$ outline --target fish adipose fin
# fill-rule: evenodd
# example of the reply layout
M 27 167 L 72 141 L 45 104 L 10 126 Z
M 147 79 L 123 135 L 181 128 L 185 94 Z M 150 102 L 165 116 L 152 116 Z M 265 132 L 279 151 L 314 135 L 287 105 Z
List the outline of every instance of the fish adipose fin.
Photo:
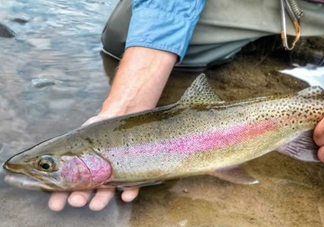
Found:
M 313 139 L 313 130 L 309 130 L 301 133 L 292 141 L 278 148 L 277 151 L 288 156 L 298 160 L 310 162 L 319 162 L 319 160 L 317 156 L 317 152 L 319 148 L 315 143 Z
M 194 105 L 199 104 L 216 104 L 224 102 L 214 93 L 214 90 L 209 83 L 205 74 L 200 74 L 194 81 L 191 85 L 185 92 L 181 98 L 178 102 L 179 106 L 185 107 Z
M 209 173 L 209 175 L 215 176 L 223 180 L 224 180 L 237 184 L 243 184 L 245 185 L 256 184 L 260 182 L 254 178 L 247 173 L 246 170 L 240 167 L 235 167 L 233 168 L 229 168 L 218 170 L 212 171 L 214 172 Z

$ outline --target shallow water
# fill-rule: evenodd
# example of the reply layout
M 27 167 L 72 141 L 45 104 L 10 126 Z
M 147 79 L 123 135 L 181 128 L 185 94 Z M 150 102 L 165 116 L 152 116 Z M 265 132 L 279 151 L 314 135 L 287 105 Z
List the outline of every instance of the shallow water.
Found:
M 0 22 L 4 23 L 16 32 L 16 39 L 0 39 L 0 159 L 1 163 L 14 154 L 45 139 L 61 134 L 79 126 L 87 119 L 97 113 L 109 89 L 109 76 L 113 75 L 117 62 L 101 54 L 100 33 L 117 0 L 109 1 L 99 1 L 83 0 L 76 2 L 72 1 L 18 0 L 10 1 L 0 0 Z M 159 186 L 143 188 L 137 200 L 132 203 L 122 203 L 117 194 L 106 209 L 100 212 L 92 212 L 87 207 L 78 209 L 67 207 L 64 211 L 57 213 L 50 211 L 47 207 L 48 193 L 30 191 L 9 187 L 3 181 L 4 171 L 0 171 L 0 226 L 76 226 L 80 227 L 85 226 L 322 226 L 324 217 L 324 174 L 322 165 L 298 162 L 274 152 L 250 163 L 245 168 L 262 183 L 251 186 L 234 185 L 210 176 L 193 177 L 169 182 Z M 307 84 L 278 73 L 278 70 L 284 69 L 290 64 L 280 59 L 255 55 L 239 56 L 232 63 L 207 71 L 213 86 L 222 99 L 230 100 L 296 91 L 305 88 Z M 160 105 L 176 101 L 197 74 L 173 73 L 160 101 Z M 21 18 L 28 23 L 19 23 L 13 18 Z

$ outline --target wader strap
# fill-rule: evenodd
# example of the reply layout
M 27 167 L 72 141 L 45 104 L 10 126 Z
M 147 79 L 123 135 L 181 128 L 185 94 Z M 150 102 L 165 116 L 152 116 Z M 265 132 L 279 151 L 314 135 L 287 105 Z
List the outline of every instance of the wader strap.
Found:
M 292 50 L 298 41 L 300 37 L 301 32 L 300 23 L 300 19 L 303 15 L 303 13 L 300 9 L 299 4 L 298 6 L 297 0 L 280 0 L 281 4 L 282 30 L 281 34 L 282 42 L 283 45 L 286 50 Z M 290 47 L 289 47 L 287 39 L 286 24 L 286 10 L 293 24 L 295 31 L 295 38 Z

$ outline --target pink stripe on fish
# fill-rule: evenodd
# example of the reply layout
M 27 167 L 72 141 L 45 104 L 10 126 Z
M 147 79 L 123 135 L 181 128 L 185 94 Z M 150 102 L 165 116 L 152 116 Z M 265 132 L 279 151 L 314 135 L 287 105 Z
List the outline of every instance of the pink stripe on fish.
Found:
M 272 121 L 264 121 L 262 122 L 257 122 L 250 124 L 246 124 L 235 126 L 229 129 L 225 130 L 220 129 L 202 133 L 196 134 L 187 135 L 182 137 L 160 141 L 137 145 L 131 146 L 128 148 L 120 148 L 114 149 L 118 155 L 122 156 L 125 154 L 130 154 L 157 153 L 180 154 L 191 154 L 200 151 L 205 151 L 215 149 L 220 149 L 243 142 L 256 137 L 272 130 L 276 130 L 276 123 Z

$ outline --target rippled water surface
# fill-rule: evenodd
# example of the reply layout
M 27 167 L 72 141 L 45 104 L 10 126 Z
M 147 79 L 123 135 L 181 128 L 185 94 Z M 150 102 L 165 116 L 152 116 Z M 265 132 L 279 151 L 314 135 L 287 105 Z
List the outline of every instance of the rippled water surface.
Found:
M 115 70 L 116 62 L 101 54 L 100 36 L 102 29 L 117 1 L 82 0 L 78 1 L 16 0 L 0 0 L 0 21 L 16 32 L 16 38 L 10 39 L 0 38 L 0 159 L 1 163 L 14 154 L 45 139 L 61 134 L 77 127 L 90 117 L 96 114 L 109 89 L 109 78 Z M 33 226 L 78 226 L 223 226 L 322 226 L 324 218 L 324 195 L 323 166 L 319 164 L 302 163 L 275 153 L 272 153 L 249 163 L 245 168 L 262 183 L 251 186 L 236 185 L 208 176 L 193 177 L 169 182 L 160 186 L 143 188 L 138 199 L 132 203 L 122 203 L 117 194 L 106 209 L 100 212 L 93 212 L 86 208 L 67 208 L 58 214 L 47 209 L 48 194 L 38 191 L 30 191 L 9 187 L 3 181 L 4 172 L 0 172 L 0 227 Z M 210 81 L 222 99 L 230 100 L 296 91 L 308 87 L 305 83 L 280 74 L 278 70 L 284 70 L 290 64 L 280 59 L 260 55 L 239 56 L 232 63 L 205 72 L 211 77 Z M 159 104 L 175 102 L 197 74 L 174 73 L 171 78 Z

